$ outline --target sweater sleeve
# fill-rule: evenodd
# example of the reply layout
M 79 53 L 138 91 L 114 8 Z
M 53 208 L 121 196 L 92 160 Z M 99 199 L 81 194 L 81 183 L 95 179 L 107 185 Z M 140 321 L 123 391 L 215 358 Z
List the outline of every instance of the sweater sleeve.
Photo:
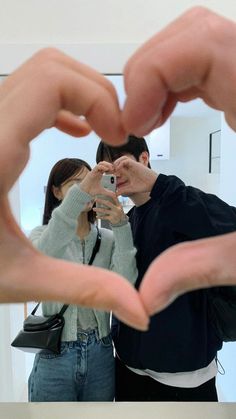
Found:
M 47 225 L 35 228 L 30 235 L 30 239 L 36 248 L 49 256 L 60 257 L 60 253 L 76 234 L 77 222 L 78 217 L 87 203 L 91 201 L 92 197 L 88 194 L 80 190 L 79 185 L 73 185 L 66 195 L 63 201 L 52 213 L 51 219 Z
M 136 249 L 134 246 L 130 223 L 128 222 L 120 226 L 112 226 L 113 233 L 114 237 L 114 241 L 111 260 L 110 270 L 118 273 L 125 277 L 128 281 L 134 284 L 136 281 L 138 273 L 136 263 Z

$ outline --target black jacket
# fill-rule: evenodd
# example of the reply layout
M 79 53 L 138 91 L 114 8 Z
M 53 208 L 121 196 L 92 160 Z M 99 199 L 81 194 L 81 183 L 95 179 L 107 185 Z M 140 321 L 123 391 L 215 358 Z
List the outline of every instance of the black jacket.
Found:
M 214 359 L 218 350 L 222 348 L 222 343 L 216 335 L 209 320 L 207 310 L 207 294 L 205 290 L 192 291 L 178 298 L 168 307 L 151 318 L 150 326 L 148 332 L 140 332 L 117 321 L 113 332 L 116 350 L 121 360 L 131 367 L 169 373 L 192 371 L 205 367 Z M 139 274 L 135 287 L 138 288 L 146 271 L 153 260 L 166 249 L 175 244 L 186 241 L 228 233 L 236 230 L 236 209 L 227 204 L 214 195 L 205 193 L 194 187 L 186 186 L 181 180 L 174 176 L 167 176 L 160 174 L 151 193 L 151 199 L 142 206 L 132 208 L 129 214 L 135 245 L 137 249 L 137 262 Z

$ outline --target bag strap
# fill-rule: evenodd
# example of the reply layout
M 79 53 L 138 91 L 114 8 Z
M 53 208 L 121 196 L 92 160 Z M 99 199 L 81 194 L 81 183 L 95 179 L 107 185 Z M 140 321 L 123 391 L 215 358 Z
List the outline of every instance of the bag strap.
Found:
M 31 314 L 32 315 L 34 315 L 38 308 L 40 304 L 40 302 L 39 302 L 32 311 Z
M 94 261 L 95 257 L 98 252 L 100 248 L 101 242 L 101 234 L 97 226 L 97 236 L 95 244 L 93 250 L 92 254 L 88 263 L 88 265 L 92 265 L 93 261 Z M 62 315 L 63 315 L 68 307 L 70 305 L 66 304 L 64 305 L 63 305 L 59 313 L 57 314 Z M 31 314 L 32 315 L 34 315 L 36 312 L 40 304 L 40 302 L 39 302 L 32 311 Z
M 97 229 L 97 235 L 96 242 L 94 246 L 92 254 L 88 263 L 88 265 L 92 265 L 93 261 L 94 261 L 95 257 L 98 252 L 100 248 L 101 242 L 101 234 L 98 228 Z
M 63 305 L 59 313 L 57 314 L 62 315 L 63 315 L 66 310 L 67 309 L 69 305 L 65 304 L 66 305 Z M 34 308 L 31 313 L 31 315 L 34 315 L 36 312 L 38 308 L 41 303 L 40 301 Z

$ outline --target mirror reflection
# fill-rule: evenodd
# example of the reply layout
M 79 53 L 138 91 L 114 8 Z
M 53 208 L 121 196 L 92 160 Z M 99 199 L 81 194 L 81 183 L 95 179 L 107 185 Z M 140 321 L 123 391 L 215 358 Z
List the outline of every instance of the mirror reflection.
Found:
M 227 126 L 220 112 L 215 111 L 204 105 L 200 99 L 186 104 L 179 104 L 168 122 L 161 128 L 152 132 L 145 138 L 150 151 L 150 161 L 152 169 L 158 173 L 177 176 L 187 185 L 191 185 L 204 191 L 216 195 L 231 205 L 236 205 L 236 193 L 232 178 L 233 161 L 231 157 L 235 155 L 236 147 L 234 134 Z M 75 139 L 55 129 L 50 129 L 41 134 L 31 145 L 31 158 L 19 181 L 15 186 L 12 192 L 11 199 L 13 210 L 27 237 L 35 227 L 42 224 L 46 189 L 49 174 L 54 164 L 59 160 L 67 157 L 83 159 L 93 168 L 96 164 L 96 152 L 100 139 L 93 133 L 82 139 Z M 3 401 L 27 401 L 27 381 L 33 365 L 34 356 L 10 348 L 9 343 L 20 329 L 25 315 L 29 314 L 31 308 L 35 304 L 27 304 L 27 306 L 15 305 L 0 307 L 1 313 L 0 319 L 4 319 L 4 340 L 6 344 L 1 350 L 2 379 L 4 383 Z M 218 355 L 220 372 L 217 376 L 217 385 L 219 401 L 236 401 L 236 397 L 234 393 L 233 378 L 236 374 L 235 353 L 236 347 L 234 343 L 224 344 L 223 348 Z M 119 93 L 120 103 L 124 103 L 125 97 L 121 75 L 109 75 L 108 77 L 114 84 Z M 133 206 L 131 199 L 122 199 L 125 213 Z M 225 375 L 220 374 L 225 370 Z

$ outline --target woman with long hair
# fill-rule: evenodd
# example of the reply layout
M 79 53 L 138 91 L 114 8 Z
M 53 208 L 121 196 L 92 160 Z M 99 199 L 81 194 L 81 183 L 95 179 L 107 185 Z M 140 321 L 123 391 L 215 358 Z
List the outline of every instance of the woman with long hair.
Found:
M 101 204 L 106 204 L 106 208 L 94 209 L 94 202 L 96 195 L 105 194 L 100 182 L 103 174 L 112 168 L 111 163 L 103 162 L 99 163 L 93 170 L 85 161 L 74 158 L 66 158 L 57 162 L 52 169 L 48 180 L 43 218 L 43 225 L 35 228 L 31 233 L 30 238 L 36 248 L 47 255 L 81 264 L 89 264 L 93 255 L 93 265 L 114 271 L 126 277 L 130 282 L 134 283 L 137 277 L 136 261 L 130 225 L 115 193 L 109 192 L 111 200 L 105 202 L 101 198 L 96 200 Z M 60 354 L 55 354 L 44 351 L 36 355 L 32 371 L 29 378 L 29 401 L 112 401 L 114 397 L 114 362 L 112 341 L 110 331 L 110 313 L 80 306 L 69 305 L 64 313 L 65 325 L 63 329 Z M 42 302 L 43 315 L 48 316 L 58 313 L 63 306 L 63 302 Z M 109 221 L 112 229 L 98 228 L 95 222 L 96 214 L 99 210 L 98 217 Z M 98 247 L 98 237 L 100 242 Z

